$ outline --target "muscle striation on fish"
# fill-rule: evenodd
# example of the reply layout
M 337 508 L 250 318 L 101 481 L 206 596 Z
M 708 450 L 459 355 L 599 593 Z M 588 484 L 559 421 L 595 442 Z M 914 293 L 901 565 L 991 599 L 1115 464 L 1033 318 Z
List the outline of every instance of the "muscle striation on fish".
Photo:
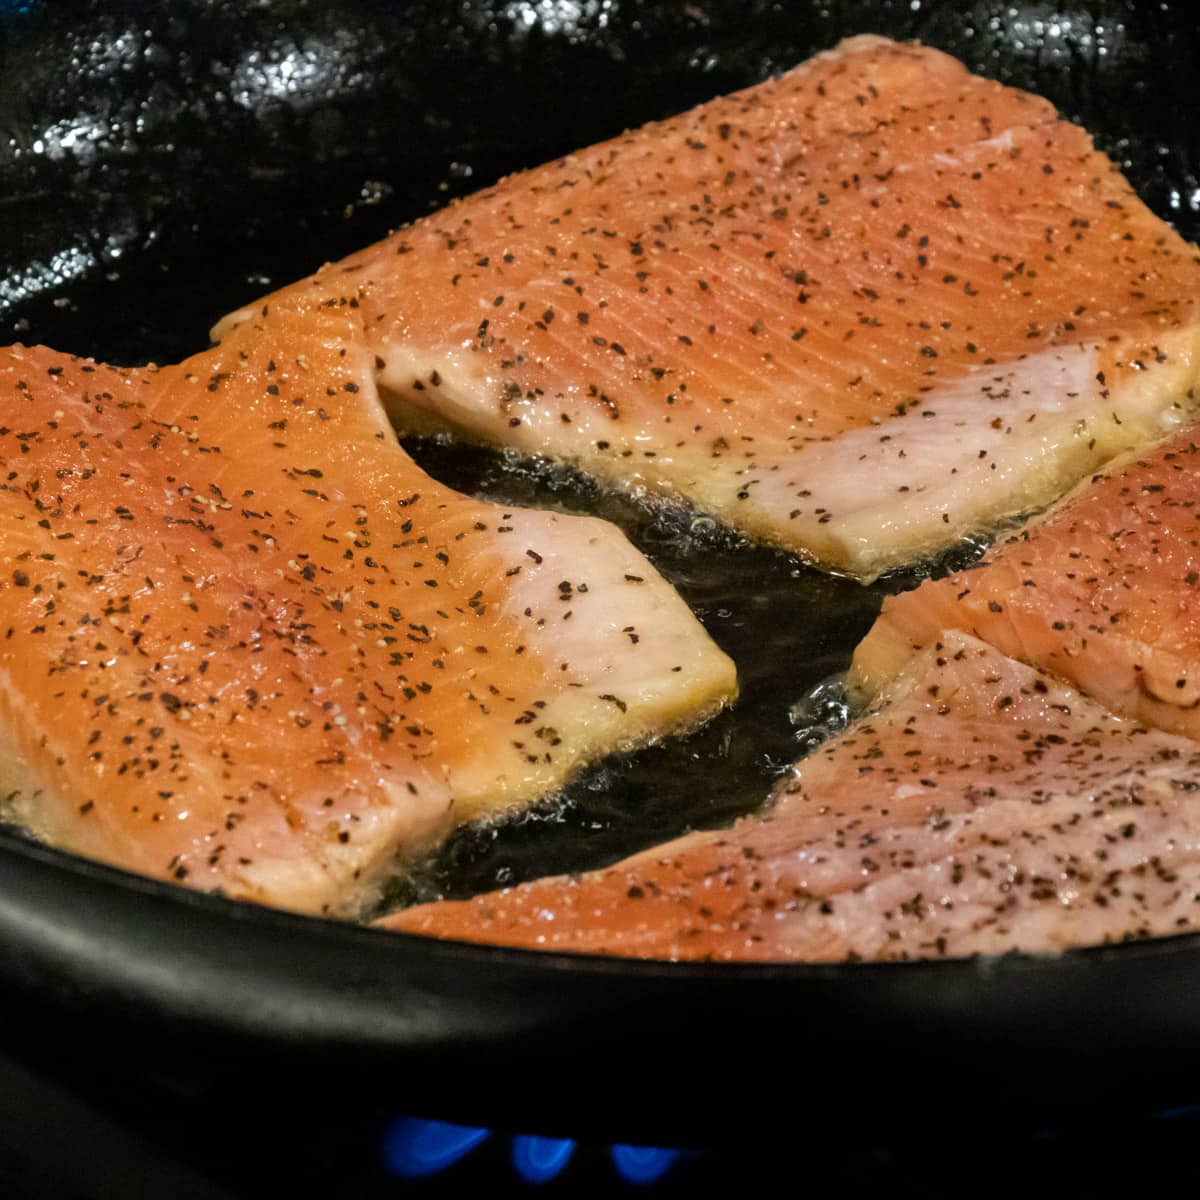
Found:
M 538 800 L 588 758 L 700 722 L 735 694 L 734 670 L 675 593 L 615 527 L 599 520 L 507 508 L 462 496 L 430 479 L 401 449 L 376 394 L 373 363 L 357 314 L 304 301 L 249 322 L 219 347 L 172 367 L 124 370 L 38 348 L 13 347 L 0 354 L 0 631 L 0 738 L 5 748 L 5 812 L 54 844 L 133 870 L 238 897 L 306 911 L 354 914 L 399 856 L 424 850 L 459 823 Z
M 1150 212 L 1082 129 L 1059 118 L 1048 101 L 976 76 L 942 52 L 868 36 L 853 38 L 780 77 L 499 182 L 294 285 L 301 293 L 360 306 L 393 420 L 412 431 L 451 427 L 466 436 L 569 462 L 633 495 L 682 499 L 749 535 L 865 581 L 1045 504 L 1115 454 L 1153 439 L 1193 408 L 1200 361 L 1200 262 L 1196 250 Z M 220 336 L 258 308 L 254 305 L 219 324 Z
M 1200 922 L 1200 745 L 1107 713 L 1077 692 L 955 630 L 911 660 L 882 692 L 878 708 L 794 767 L 764 816 L 745 818 L 730 830 L 688 835 L 607 868 L 578 876 L 547 878 L 468 900 L 413 907 L 383 921 L 392 930 L 550 950 L 673 960 L 768 961 L 902 960 L 1022 951 L 1059 951 L 1072 946 L 1126 941 L 1196 929 Z
M 993 547 L 979 564 L 886 600 L 879 619 L 855 652 L 851 677 L 864 694 L 878 689 L 913 653 L 949 628 L 958 628 L 1070 683 L 1113 711 L 1166 730 L 1200 739 L 1200 439 L 1194 429 L 1176 434 L 1158 446 L 1116 462 L 1037 520 Z

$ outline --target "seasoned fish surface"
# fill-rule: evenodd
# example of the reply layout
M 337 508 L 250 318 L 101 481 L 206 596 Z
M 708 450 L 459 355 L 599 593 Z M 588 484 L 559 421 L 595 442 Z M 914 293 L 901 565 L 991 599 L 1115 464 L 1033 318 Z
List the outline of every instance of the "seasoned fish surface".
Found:
M 424 849 L 457 823 L 539 798 L 586 758 L 698 721 L 733 695 L 734 670 L 667 584 L 613 526 L 597 520 L 502 508 L 462 496 L 428 478 L 402 451 L 376 397 L 372 356 L 355 315 L 303 303 L 248 323 L 220 347 L 170 368 L 125 371 L 40 349 L 12 348 L 0 355 L 0 521 L 4 530 L 0 568 L 0 711 L 8 813 L 56 844 L 142 872 L 293 909 L 353 913 L 397 855 Z
M 882 707 L 797 765 L 765 817 L 746 818 L 729 831 L 690 835 L 586 876 L 549 878 L 466 901 L 415 907 L 386 919 L 387 927 L 447 937 L 557 950 L 653 958 L 755 961 L 895 960 L 1024 950 L 1053 952 L 1070 946 L 1137 939 L 1195 928 L 1200 919 L 1200 807 L 1194 793 L 1200 773 L 1200 745 L 1107 714 L 1088 699 L 958 632 L 912 660 L 888 688 Z
M 1156 448 L 1112 466 L 1024 530 L 998 543 L 979 565 L 886 600 L 879 620 L 854 653 L 854 677 L 866 692 L 879 687 L 917 649 L 939 636 L 944 628 L 958 628 L 1071 683 L 1112 710 L 1157 727 L 1200 739 L 1200 449 L 1193 429 L 1176 435 Z
M 302 292 L 360 305 L 394 419 L 413 429 L 450 426 L 473 437 L 568 461 L 631 493 L 682 497 L 747 533 L 863 579 L 948 546 L 966 534 L 1047 502 L 1112 455 L 1156 436 L 1190 406 L 1196 380 L 1200 273 L 1196 251 L 1144 207 L 1109 159 L 1045 100 L 974 76 L 942 52 L 859 36 L 778 78 L 508 179 L 294 285 Z M 225 320 L 224 333 L 256 307 Z

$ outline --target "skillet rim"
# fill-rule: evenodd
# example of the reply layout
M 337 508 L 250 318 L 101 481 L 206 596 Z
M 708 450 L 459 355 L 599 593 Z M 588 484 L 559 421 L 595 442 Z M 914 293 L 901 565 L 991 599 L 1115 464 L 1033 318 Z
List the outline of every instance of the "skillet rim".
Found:
M 857 1147 L 927 1135 L 930 1119 L 945 1136 L 992 1139 L 1111 1121 L 1196 1103 L 1200 1063 L 1200 933 L 1061 952 L 897 963 L 771 964 L 668 963 L 443 941 L 269 909 L 126 873 L 0 830 L 0 969 L 7 1015 L 41 1034 L 15 1049 L 40 1065 L 49 1056 L 98 1078 L 112 1070 L 188 1096 L 301 1109 L 344 1094 L 350 1113 L 410 1112 L 459 1124 L 646 1145 L 704 1146 L 804 1129 Z M 758 1103 L 761 1090 L 779 1078 L 796 1080 L 789 1105 Z M 947 1105 L 947 1081 L 954 1081 L 961 1103 Z M 713 1102 L 731 1083 L 734 1103 Z
M 1011 972 L 1024 974 L 1069 967 L 1076 970 L 1095 970 L 1099 964 L 1200 950 L 1200 930 L 1119 942 L 1067 947 L 1059 951 L 1012 950 L 1002 953 L 899 961 L 827 962 L 730 962 L 654 959 L 602 954 L 540 950 L 447 938 L 441 938 L 282 909 L 202 891 L 137 873 L 34 840 L 11 828 L 0 826 L 0 855 L 5 860 L 23 858 L 41 870 L 49 869 L 83 890 L 97 886 L 114 889 L 128 897 L 145 896 L 154 904 L 188 910 L 204 920 L 256 923 L 353 944 L 365 937 L 376 947 L 387 943 L 485 963 L 500 962 L 526 966 L 534 964 L 604 976 L 614 974 L 654 977 L 667 973 L 680 978 L 828 978 L 832 975 L 967 974 L 986 980 Z M 8 891 L 0 879 L 0 935 L 9 930 L 14 911 L 5 904 Z

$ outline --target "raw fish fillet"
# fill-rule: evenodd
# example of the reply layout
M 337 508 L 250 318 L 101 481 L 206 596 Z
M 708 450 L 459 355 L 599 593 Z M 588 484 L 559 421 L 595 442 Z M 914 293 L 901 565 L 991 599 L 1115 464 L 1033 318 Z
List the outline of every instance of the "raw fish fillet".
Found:
M 1193 430 L 1179 433 L 1154 450 L 1116 464 L 1024 530 L 997 544 L 977 566 L 885 600 L 880 618 L 855 652 L 853 674 L 863 691 L 877 689 L 918 648 L 956 627 L 1067 681 L 1108 708 L 1153 726 L 1200 739 L 1200 453 Z
M 402 911 L 383 922 L 390 928 L 461 939 L 557 950 L 654 958 L 781 961 L 886 960 L 1063 949 L 1070 946 L 1129 940 L 1193 929 L 1200 918 L 1200 745 L 1108 714 L 1090 700 L 958 632 L 911 661 L 886 689 L 882 707 L 798 764 L 765 817 L 744 819 L 730 831 L 689 835 L 601 871 L 538 881 L 463 902 L 443 902 Z
M 393 419 L 411 430 L 450 426 L 468 436 L 569 462 L 630 493 L 682 498 L 748 534 L 865 580 L 1047 502 L 1116 453 L 1156 437 L 1191 405 L 1198 367 L 1200 268 L 1196 250 L 1150 212 L 1082 129 L 1059 119 L 1048 101 L 972 75 L 938 51 L 867 36 L 854 38 L 775 79 L 500 182 L 295 285 L 303 293 L 360 305 Z M 230 316 L 214 332 L 224 334 L 258 306 Z
M 5 812 L 55 844 L 134 870 L 245 898 L 312 912 L 355 912 L 399 854 L 420 851 L 459 822 L 538 799 L 586 758 L 698 721 L 732 697 L 734 670 L 672 590 L 614 527 L 598 520 L 508 509 L 463 497 L 429 479 L 400 448 L 375 393 L 373 362 L 354 314 L 303 303 L 246 325 L 217 349 L 164 369 L 123 370 L 37 348 L 11 347 L 0 355 L 0 739 L 5 747 Z

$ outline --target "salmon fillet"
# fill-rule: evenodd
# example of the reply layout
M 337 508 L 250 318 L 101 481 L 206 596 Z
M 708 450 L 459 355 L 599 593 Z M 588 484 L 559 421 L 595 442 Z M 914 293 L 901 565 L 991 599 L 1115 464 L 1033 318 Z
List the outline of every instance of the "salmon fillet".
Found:
M 1060 119 L 1046 100 L 972 75 L 948 55 L 866 35 L 854 38 L 777 78 L 500 182 L 293 286 L 302 294 L 360 304 L 393 420 L 413 431 L 452 427 L 466 436 L 569 462 L 633 495 L 680 497 L 740 530 L 864 581 L 1048 501 L 1116 453 L 1154 438 L 1191 406 L 1198 368 L 1200 265 L 1195 250 L 1148 210 L 1083 130 Z M 213 333 L 223 337 L 258 306 L 229 316 Z
M 1142 938 L 1196 928 L 1200 913 L 1200 746 L 1109 714 L 1076 692 L 956 631 L 915 658 L 886 687 L 879 709 L 797 765 L 765 816 L 744 819 L 731 830 L 688 835 L 603 870 L 576 877 L 549 878 L 462 902 L 442 902 L 401 911 L 381 923 L 390 929 L 537 948 L 652 958 L 781 961 L 888 960 L 1030 951 Z
M 246 324 L 219 347 L 171 368 L 123 370 L 33 347 L 0 352 L 0 630 L 0 739 L 5 747 L 5 812 L 53 843 L 135 871 L 304 911 L 353 913 L 399 854 L 419 851 L 458 823 L 538 799 L 586 759 L 701 720 L 734 695 L 734 670 L 674 592 L 614 526 L 598 520 L 502 508 L 459 495 L 427 477 L 401 449 L 375 392 L 373 361 L 356 314 L 303 302 Z
M 1156 727 L 1200 739 L 1200 477 L 1200 454 L 1193 429 L 1176 435 L 1152 451 L 1114 465 L 1022 531 L 999 543 L 974 567 L 887 599 L 877 622 L 855 652 L 852 675 L 863 692 L 876 690 L 916 650 L 950 628 L 958 628 L 1069 682 L 1110 709 Z

